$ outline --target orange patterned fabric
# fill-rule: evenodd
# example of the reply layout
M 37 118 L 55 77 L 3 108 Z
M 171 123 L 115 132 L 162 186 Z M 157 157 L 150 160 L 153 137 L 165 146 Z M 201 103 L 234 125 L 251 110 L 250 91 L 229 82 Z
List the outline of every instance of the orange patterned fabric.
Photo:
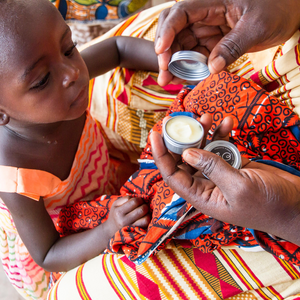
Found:
M 165 247 L 171 239 L 189 240 L 192 245 L 205 253 L 218 249 L 224 246 L 234 246 L 252 248 L 259 246 L 292 263 L 300 265 L 299 247 L 288 242 L 245 228 L 222 222 L 196 211 L 192 206 L 173 192 L 164 182 L 152 159 L 149 141 L 141 157 L 140 163 L 141 169 L 131 176 L 121 189 L 121 196 L 130 195 L 134 197 L 142 197 L 149 206 L 152 213 L 152 220 L 147 230 L 128 226 L 117 232 L 110 242 L 108 249 L 114 253 L 124 252 L 129 259 L 139 264 L 143 262 L 152 254 Z M 187 112 L 192 113 L 198 117 L 205 113 L 210 113 L 213 117 L 212 132 L 227 115 L 231 116 L 234 121 L 234 126 L 231 136 L 231 142 L 235 144 L 242 155 L 251 159 L 257 159 L 271 161 L 294 167 L 295 172 L 300 169 L 299 158 L 300 145 L 291 128 L 298 128 L 299 122 L 298 116 L 290 110 L 287 106 L 268 94 L 257 85 L 230 73 L 223 72 L 220 74 L 211 76 L 199 84 L 193 89 L 187 87 L 182 90 L 170 108 L 168 114 L 176 112 Z M 111 205 L 119 196 L 104 196 L 95 201 L 77 203 L 62 210 L 58 221 L 59 230 L 62 235 L 94 227 L 103 222 L 107 219 Z M 154 126 L 153 130 L 161 132 L 161 121 Z

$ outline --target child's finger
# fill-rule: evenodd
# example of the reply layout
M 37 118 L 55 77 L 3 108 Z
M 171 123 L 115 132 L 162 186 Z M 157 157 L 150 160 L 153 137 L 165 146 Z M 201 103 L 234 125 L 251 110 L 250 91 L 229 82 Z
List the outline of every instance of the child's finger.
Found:
M 124 196 L 126 197 L 121 197 L 116 200 L 115 199 L 114 206 L 117 207 L 121 206 L 127 202 L 128 202 L 129 198 L 129 196 Z
M 126 222 L 129 224 L 133 224 L 138 220 L 142 218 L 148 214 L 149 210 L 149 208 L 147 204 L 142 204 L 126 214 Z
M 122 204 L 117 203 L 117 207 L 118 206 L 120 210 L 121 208 L 122 215 L 126 215 L 133 211 L 137 208 L 144 204 L 144 200 L 140 198 L 135 198 L 137 197 L 130 198 L 127 196 L 126 195 L 125 199 L 128 198 L 128 201 L 124 201 L 124 199 L 122 202 L 120 201 Z M 120 199 L 122 199 L 121 197 Z
M 132 225 L 135 226 L 143 228 L 147 228 L 151 220 L 151 218 L 150 214 L 146 214 L 146 215 L 134 222 Z

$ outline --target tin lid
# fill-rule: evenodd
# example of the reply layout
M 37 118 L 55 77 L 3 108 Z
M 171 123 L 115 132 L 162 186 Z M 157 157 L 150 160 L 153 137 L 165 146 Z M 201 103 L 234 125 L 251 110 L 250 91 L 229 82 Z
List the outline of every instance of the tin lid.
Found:
M 235 145 L 231 143 L 226 141 L 218 140 L 219 141 L 214 141 L 208 144 L 204 149 L 204 150 L 209 151 L 215 154 L 216 154 L 222 158 L 227 162 L 233 167 L 237 169 L 241 169 L 241 157 L 240 153 Z
M 189 81 L 196 81 L 198 82 L 206 78 L 210 75 L 210 72 L 207 65 L 207 57 L 200 53 L 193 51 L 179 51 L 174 53 L 168 66 L 169 71 L 175 76 L 182 79 Z

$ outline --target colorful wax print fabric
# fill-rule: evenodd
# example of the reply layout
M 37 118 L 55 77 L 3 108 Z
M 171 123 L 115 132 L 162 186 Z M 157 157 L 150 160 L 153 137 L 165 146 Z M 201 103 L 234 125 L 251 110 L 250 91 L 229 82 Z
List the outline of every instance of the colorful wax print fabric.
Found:
M 82 21 L 87 22 L 92 21 L 96 21 L 115 20 L 122 19 L 135 12 L 146 4 L 148 0 L 132 0 L 128 1 L 120 0 L 110 0 L 106 1 L 92 0 L 49 0 L 58 8 L 65 20 Z
M 132 161 L 136 160 L 145 147 L 148 133 L 156 122 L 163 117 L 181 89 L 182 85 L 169 84 L 161 88 L 157 83 L 157 73 L 151 72 L 130 70 L 123 68 L 116 68 L 94 79 L 92 83 L 91 112 L 100 123 L 107 143 L 110 154 L 125 160 L 129 157 Z M 228 67 L 227 71 L 256 83 L 299 115 L 300 111 L 300 74 L 299 70 L 300 54 L 299 50 L 300 32 L 298 29 L 293 36 L 283 44 L 261 52 L 245 54 Z M 158 18 L 161 11 L 172 6 L 175 2 L 171 1 L 143 11 L 129 18 L 115 27 L 105 34 L 86 44 L 84 48 L 97 42 L 116 35 L 133 36 L 154 41 L 156 32 Z M 122 158 L 122 153 L 126 153 L 126 158 Z
M 164 248 L 172 239 L 181 240 L 187 240 L 195 247 L 206 253 L 227 246 L 235 246 L 255 250 L 261 247 L 282 258 L 294 264 L 300 264 L 300 258 L 299 247 L 271 236 L 245 228 L 222 222 L 196 211 L 191 205 L 172 191 L 163 180 L 154 163 L 151 152 L 151 146 L 148 142 L 140 159 L 140 170 L 133 174 L 124 185 L 121 190 L 121 196 L 142 197 L 149 207 L 153 217 L 147 230 L 141 228 L 129 226 L 124 228 L 115 234 L 108 246 L 109 251 L 113 253 L 123 252 L 132 261 L 138 264 L 142 263 L 151 255 Z M 231 142 L 235 144 L 242 155 L 250 159 L 259 159 L 260 161 L 275 162 L 283 166 L 287 166 L 296 172 L 300 169 L 299 160 L 300 143 L 294 133 L 298 131 L 299 119 L 286 105 L 270 95 L 256 84 L 225 71 L 217 75 L 213 75 L 200 83 L 193 89 L 187 87 L 182 90 L 168 111 L 168 115 L 177 112 L 189 112 L 199 117 L 205 113 L 211 114 L 213 119 L 212 133 L 226 116 L 231 116 L 235 122 L 231 135 Z M 94 227 L 106 220 L 113 201 L 120 196 L 103 196 L 94 201 L 76 203 L 62 209 L 58 222 L 58 230 L 64 235 Z M 161 133 L 162 120 L 155 125 L 153 129 Z

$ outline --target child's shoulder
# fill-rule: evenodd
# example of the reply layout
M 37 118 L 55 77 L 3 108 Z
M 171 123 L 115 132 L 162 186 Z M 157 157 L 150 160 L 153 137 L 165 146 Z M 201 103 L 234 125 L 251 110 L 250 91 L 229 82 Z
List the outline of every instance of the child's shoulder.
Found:
M 63 122 L 56 133 L 51 135 L 51 138 L 38 140 L 25 138 L 8 129 L 3 126 L 0 127 L 0 140 L 2 141 L 0 144 L 0 165 L 5 166 L 10 166 L 19 168 L 40 170 L 48 172 L 58 177 L 62 180 L 66 179 L 70 172 L 74 160 L 85 123 L 85 116 L 76 120 Z

